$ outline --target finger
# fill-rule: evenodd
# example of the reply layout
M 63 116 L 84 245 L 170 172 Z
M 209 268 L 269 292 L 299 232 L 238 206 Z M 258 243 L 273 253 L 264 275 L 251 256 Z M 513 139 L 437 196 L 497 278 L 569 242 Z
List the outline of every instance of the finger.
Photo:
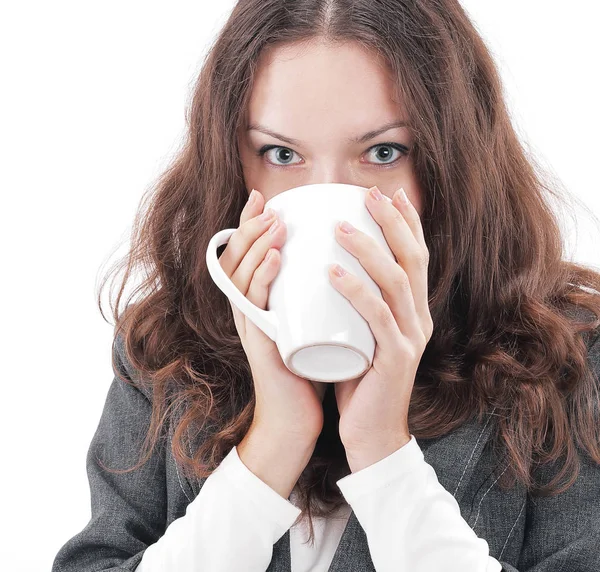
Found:
M 266 255 L 253 274 L 248 288 L 246 296 L 248 300 L 261 309 L 266 309 L 270 285 L 276 276 L 279 270 L 280 258 L 280 252 L 275 248 L 270 248 Z M 250 320 L 246 320 L 247 327 L 255 330 L 254 334 L 264 342 L 273 342 L 270 338 Z
M 249 195 L 248 200 L 242 210 L 240 217 L 240 226 L 253 217 L 263 212 L 264 204 L 264 199 L 263 194 L 253 188 Z
M 253 276 L 261 263 L 263 263 L 269 249 L 273 247 L 278 248 L 283 244 L 283 239 L 285 235 L 285 229 L 280 220 L 272 219 L 266 223 L 271 225 L 254 241 L 234 272 L 231 279 L 241 292 L 246 295 L 249 289 Z M 258 219 L 252 219 L 244 224 L 240 229 L 240 233 L 244 233 L 247 227 L 249 228 Z M 246 231 L 253 236 L 253 230 Z
M 225 258 L 229 249 L 230 257 L 223 262 L 224 270 L 227 266 L 231 267 L 235 264 L 234 260 L 239 256 L 235 253 L 242 252 L 241 261 L 230 276 L 232 283 L 246 298 L 250 287 L 252 279 L 260 265 L 264 263 L 267 252 L 271 246 L 281 242 L 281 234 L 265 232 L 258 239 L 253 241 L 249 248 L 245 245 L 254 238 L 255 232 L 251 227 L 258 224 L 258 226 L 270 224 L 273 226 L 273 219 L 260 222 L 256 217 L 243 224 L 232 236 L 221 258 Z M 247 321 L 238 308 L 231 304 L 234 309 L 234 319 L 240 335 L 246 336 L 246 325 Z M 266 308 L 254 302 L 261 310 Z
M 407 197 L 406 201 L 402 201 L 402 195 L 401 191 L 404 189 L 399 189 L 393 196 L 393 204 L 402 214 L 416 240 L 423 249 L 427 250 L 421 219 L 416 209 Z
M 275 212 L 271 210 L 267 209 L 267 211 L 251 218 L 242 223 L 230 237 L 225 249 L 219 257 L 219 262 L 226 273 L 233 281 L 233 276 L 242 261 L 256 240 L 267 230 L 274 220 L 275 216 Z M 256 265 L 252 269 L 252 273 L 260 261 L 266 252 L 264 249 L 261 259 L 256 261 Z M 247 289 L 249 280 L 244 284 L 244 289 L 240 289 L 244 294 Z M 257 214 L 250 210 L 249 215 Z
M 411 287 L 414 297 L 416 310 L 420 318 L 422 324 L 427 324 L 429 330 L 430 314 L 428 296 L 428 279 L 429 251 L 426 245 L 420 217 L 416 209 L 408 199 L 402 202 L 400 190 L 394 194 L 393 201 L 394 205 L 401 214 L 417 243 L 418 248 L 401 248 L 395 251 L 397 258 L 409 276 Z
M 333 270 L 336 264 L 328 269 L 333 286 L 353 305 L 368 323 L 375 338 L 377 347 L 373 364 L 373 368 L 377 370 L 379 365 L 393 368 L 393 360 L 407 351 L 412 351 L 407 338 L 401 331 L 389 306 L 383 299 L 375 296 L 362 280 L 348 271 L 341 277 L 337 276 Z M 389 363 L 381 364 L 382 359 L 386 359 Z
M 335 389 L 334 387 L 337 405 L 340 416 L 343 416 L 343 414 L 347 405 L 350 401 L 359 384 L 364 376 L 359 377 L 340 383 L 335 383 Z
M 226 273 L 238 288 L 245 293 L 247 287 L 240 288 L 233 276 L 241 261 L 249 249 L 251 245 L 265 228 L 272 222 L 268 221 L 255 222 L 251 225 L 246 225 L 246 223 L 262 213 L 264 206 L 264 198 L 260 192 L 253 189 L 242 211 L 240 218 L 240 227 L 244 227 L 243 230 L 238 229 L 243 237 L 236 236 L 237 232 L 233 234 L 227 244 L 225 249 L 219 257 L 219 262 Z M 235 305 L 229 301 L 233 314 L 236 327 L 241 336 L 245 337 L 245 317 Z
M 266 309 L 268 298 L 269 285 L 278 273 L 280 258 L 279 251 L 275 248 L 270 248 L 262 261 L 258 266 L 252 276 L 247 291 L 246 298 L 261 309 Z
M 385 251 L 381 247 L 373 237 L 357 229 L 350 234 L 343 233 L 338 224 L 336 228 L 336 238 L 348 252 L 357 258 L 362 266 L 381 290 L 383 299 L 390 308 L 399 327 L 403 334 L 410 338 L 421 334 L 421 321 L 416 305 L 419 292 L 416 288 L 421 287 L 419 280 L 421 274 L 411 266 L 407 268 L 397 262 Z M 395 234 L 396 224 L 386 225 L 387 231 L 386 238 L 393 250 L 402 251 L 396 247 L 397 238 Z M 418 249 L 419 247 L 414 239 L 410 236 L 410 241 L 415 244 L 406 247 Z M 410 234 L 409 230 L 404 223 L 405 230 Z M 396 212 L 396 216 L 401 218 L 401 214 Z

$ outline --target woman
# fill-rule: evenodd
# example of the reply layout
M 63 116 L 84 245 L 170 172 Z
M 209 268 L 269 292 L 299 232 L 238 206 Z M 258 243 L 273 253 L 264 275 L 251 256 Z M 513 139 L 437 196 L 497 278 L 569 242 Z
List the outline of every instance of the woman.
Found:
M 564 260 L 558 224 L 547 202 L 546 188 L 521 146 L 509 120 L 498 73 L 487 48 L 457 1 L 300 1 L 245 0 L 237 3 L 198 77 L 189 117 L 189 137 L 173 165 L 161 178 L 149 210 L 136 223 L 136 236 L 115 306 L 114 379 L 87 458 L 92 504 L 91 522 L 60 549 L 52 570 L 178 570 L 335 570 L 586 571 L 599 570 L 597 492 L 600 485 L 599 400 L 600 342 L 600 273 Z M 335 238 L 357 258 L 382 289 L 383 305 L 368 297 L 355 276 L 330 274 L 331 282 L 368 321 L 378 343 L 373 366 L 361 380 L 319 385 L 290 374 L 270 341 L 232 305 L 211 280 L 204 261 L 208 241 L 219 229 L 239 227 L 218 259 L 236 285 L 251 301 L 265 309 L 269 285 L 278 272 L 286 228 L 260 219 L 267 199 L 290 188 L 315 182 L 342 182 L 380 190 L 392 203 L 366 195 L 366 206 L 380 225 L 396 258 L 384 260 L 365 234 L 336 231 Z M 130 270 L 141 261 L 150 270 L 139 300 L 117 310 Z

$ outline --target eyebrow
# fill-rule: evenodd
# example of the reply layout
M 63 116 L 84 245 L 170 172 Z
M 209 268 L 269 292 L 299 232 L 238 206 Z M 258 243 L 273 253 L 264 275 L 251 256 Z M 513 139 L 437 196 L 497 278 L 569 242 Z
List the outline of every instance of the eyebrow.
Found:
M 350 143 L 360 144 L 372 139 L 385 132 L 394 128 L 404 127 L 408 127 L 408 123 L 403 120 L 399 120 L 384 125 L 376 129 L 369 131 L 363 135 L 355 138 L 349 138 L 346 140 Z M 281 140 L 291 145 L 297 146 L 301 146 L 302 144 L 299 140 L 291 138 L 275 132 L 259 124 L 251 124 L 247 127 L 247 131 L 254 130 L 258 131 L 270 136 Z

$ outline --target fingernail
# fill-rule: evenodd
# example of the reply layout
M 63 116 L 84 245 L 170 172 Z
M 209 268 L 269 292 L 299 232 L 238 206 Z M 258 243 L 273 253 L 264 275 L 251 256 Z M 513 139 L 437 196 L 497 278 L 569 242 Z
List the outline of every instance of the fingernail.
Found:
M 399 199 L 403 204 L 407 204 L 409 202 L 406 194 L 403 188 L 401 187 L 398 191 Z
M 249 196 L 248 201 L 249 204 L 254 204 L 256 197 L 257 192 L 256 194 L 255 188 L 254 190 L 253 188 Z
M 378 201 L 382 200 L 383 197 L 377 186 L 375 186 L 370 189 L 370 193 L 373 198 Z
M 347 234 L 351 234 L 353 233 L 355 229 L 350 223 L 346 221 L 342 221 L 339 225 L 340 229 L 345 233 Z
M 344 277 L 347 273 L 345 269 L 339 265 L 338 264 L 334 264 L 331 268 L 335 275 L 339 277 Z
M 267 208 L 267 210 L 262 213 L 259 217 L 260 220 L 265 221 L 266 221 L 270 219 L 274 216 L 275 212 L 272 208 Z
M 270 234 L 274 234 L 277 230 L 279 227 L 279 220 L 275 220 L 271 225 L 269 228 L 268 233 Z

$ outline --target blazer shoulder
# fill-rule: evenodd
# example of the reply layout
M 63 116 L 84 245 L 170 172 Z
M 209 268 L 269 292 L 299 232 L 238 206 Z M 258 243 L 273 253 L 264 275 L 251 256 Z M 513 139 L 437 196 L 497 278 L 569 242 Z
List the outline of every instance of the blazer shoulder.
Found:
M 133 366 L 127 355 L 125 345 L 125 341 L 122 333 L 118 333 L 113 337 L 112 352 L 112 367 L 116 377 L 125 383 L 132 385 L 136 388 L 151 402 L 153 398 L 151 388 L 148 384 L 144 382 L 138 369 Z

